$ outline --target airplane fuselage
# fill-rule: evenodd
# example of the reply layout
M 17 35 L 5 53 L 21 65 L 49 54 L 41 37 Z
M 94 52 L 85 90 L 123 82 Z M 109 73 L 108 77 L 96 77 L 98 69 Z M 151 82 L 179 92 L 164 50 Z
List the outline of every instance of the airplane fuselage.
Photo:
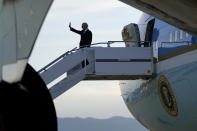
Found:
M 155 60 L 155 68 L 156 76 L 152 79 L 146 80 L 124 81 L 120 81 L 121 90 L 123 98 L 129 110 L 137 120 L 147 128 L 153 131 L 176 131 L 174 130 L 185 131 L 185 130 L 194 131 L 197 127 L 196 123 L 197 121 L 197 107 L 195 103 L 197 99 L 195 93 L 197 90 L 196 86 L 197 78 L 196 79 L 197 73 L 197 47 L 195 43 L 196 38 L 168 24 L 157 19 L 155 19 L 152 38 L 152 43 Z M 145 26 L 150 20 L 154 19 L 153 17 L 148 15 L 144 14 L 139 22 L 139 26 Z M 146 31 L 146 27 L 141 27 L 140 30 L 141 39 L 143 39 L 143 33 Z

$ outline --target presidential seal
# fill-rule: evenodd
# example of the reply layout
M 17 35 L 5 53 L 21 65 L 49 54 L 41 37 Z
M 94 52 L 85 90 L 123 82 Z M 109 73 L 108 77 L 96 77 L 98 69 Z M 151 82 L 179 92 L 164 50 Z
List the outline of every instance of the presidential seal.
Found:
M 178 114 L 178 108 L 177 106 L 175 97 L 172 89 L 169 82 L 168 82 L 167 78 L 163 75 L 161 75 L 158 81 L 158 91 L 161 103 L 164 108 L 168 113 L 170 115 L 176 117 Z

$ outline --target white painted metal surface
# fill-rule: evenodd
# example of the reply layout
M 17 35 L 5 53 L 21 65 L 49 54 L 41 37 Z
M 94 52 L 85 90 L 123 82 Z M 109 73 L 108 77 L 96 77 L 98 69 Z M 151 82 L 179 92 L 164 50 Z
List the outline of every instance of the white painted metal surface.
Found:
M 73 86 L 78 83 L 82 80 L 107 80 L 138 79 L 149 78 L 153 76 L 153 64 L 152 47 L 127 47 L 129 48 L 121 47 L 95 47 L 93 48 L 86 48 L 75 50 L 71 54 L 66 53 L 45 67 L 39 71 L 40 75 L 48 86 L 51 85 L 50 92 L 53 98 L 54 99 Z M 88 60 L 88 64 L 82 68 L 82 62 L 86 63 Z M 64 74 L 66 74 L 63 78 L 59 78 Z
M 150 47 L 146 48 L 138 47 L 131 47 L 125 48 L 118 47 L 114 48 L 96 48 L 94 49 L 95 53 L 95 61 L 96 59 L 95 68 L 95 74 L 98 75 L 152 75 L 153 71 L 152 64 L 152 48 Z
M 71 88 L 82 80 L 86 77 L 86 69 L 81 69 L 83 68 L 79 69 L 76 72 L 69 75 L 64 79 L 62 80 L 58 83 L 51 87 L 49 90 L 53 99 L 54 99 L 65 92 L 66 91 Z M 85 68 L 91 68 L 91 66 L 89 65 Z
M 195 51 L 191 51 L 177 56 L 175 56 L 166 60 L 160 62 L 155 65 L 156 67 L 156 72 L 159 73 L 163 72 L 170 69 L 183 65 L 190 63 L 195 62 L 197 61 L 197 50 L 193 50 Z
M 152 75 L 152 67 L 150 62 L 96 62 L 95 73 L 97 75 Z
M 113 47 L 109 48 L 103 47 L 95 47 L 93 48 L 95 52 L 95 59 L 117 59 L 121 60 L 128 59 L 152 59 L 152 47 L 125 47 L 127 48 L 123 47 Z
M 67 72 L 73 68 L 74 67 L 81 63 L 84 57 L 83 55 L 84 55 L 83 51 L 81 50 L 80 50 L 76 52 L 65 57 L 64 57 L 49 67 L 48 68 L 50 69 L 48 69 L 44 72 L 40 74 L 43 79 L 44 80 L 46 84 L 48 84 L 66 72 Z
M 0 41 L 1 39 L 0 48 L 0 81 L 2 80 L 1 79 L 7 82 L 17 82 L 21 80 L 24 71 L 26 66 L 26 63 L 20 61 L 26 61 L 29 57 L 33 48 L 34 44 L 40 30 L 42 24 L 50 6 L 53 1 L 54 0 L 42 0 L 44 1 L 36 0 L 0 0 Z M 10 75 L 10 71 L 14 71 L 12 75 L 12 72 Z
M 27 59 L 23 59 L 25 60 L 18 60 L 16 63 L 12 64 L 3 65 L 2 68 L 2 79 L 7 82 L 10 83 L 14 83 L 21 80 L 23 75 L 23 73 L 25 69 L 27 61 Z

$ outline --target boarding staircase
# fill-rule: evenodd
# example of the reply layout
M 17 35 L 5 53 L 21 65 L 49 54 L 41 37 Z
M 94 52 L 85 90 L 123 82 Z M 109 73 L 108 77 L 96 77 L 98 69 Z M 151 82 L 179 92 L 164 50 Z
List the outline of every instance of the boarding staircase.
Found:
M 38 71 L 40 75 L 48 87 L 53 99 L 54 99 L 78 83 L 83 80 L 125 80 L 148 79 L 154 76 L 153 60 L 152 47 L 92 47 L 90 48 L 82 48 L 78 49 L 74 48 L 73 50 L 67 52 L 59 57 L 55 60 L 50 63 L 39 71 Z

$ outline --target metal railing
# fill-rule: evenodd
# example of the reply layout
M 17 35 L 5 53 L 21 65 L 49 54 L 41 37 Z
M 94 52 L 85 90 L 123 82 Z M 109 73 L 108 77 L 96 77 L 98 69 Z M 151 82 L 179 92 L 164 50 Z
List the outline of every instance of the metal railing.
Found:
M 99 45 L 107 45 L 107 47 L 111 47 L 111 45 L 115 43 L 128 42 L 138 43 L 139 45 L 143 45 L 143 43 L 148 43 L 150 47 L 151 43 L 150 41 L 139 41 L 141 42 L 137 41 L 107 41 L 109 42 L 104 42 L 94 43 L 90 45 L 80 46 L 80 48 L 78 48 L 76 47 L 71 50 L 66 52 L 51 62 L 38 71 L 38 73 L 42 73 L 55 64 L 61 60 L 65 57 L 68 56 L 68 55 L 73 53 L 82 48 L 89 48 L 90 46 L 93 47 Z
M 62 59 L 66 56 L 70 54 L 71 54 L 77 50 L 79 49 L 76 47 L 71 50 L 66 52 L 51 62 L 37 72 L 40 73 L 41 73 L 45 71 L 53 65 Z
M 91 44 L 91 46 L 100 45 L 105 44 L 108 46 L 106 47 L 111 47 L 112 44 L 117 43 L 121 43 L 125 42 L 123 43 L 128 42 L 137 43 L 139 46 L 147 44 L 147 46 L 151 46 L 151 42 L 149 41 L 110 41 L 106 42 L 103 42 Z

